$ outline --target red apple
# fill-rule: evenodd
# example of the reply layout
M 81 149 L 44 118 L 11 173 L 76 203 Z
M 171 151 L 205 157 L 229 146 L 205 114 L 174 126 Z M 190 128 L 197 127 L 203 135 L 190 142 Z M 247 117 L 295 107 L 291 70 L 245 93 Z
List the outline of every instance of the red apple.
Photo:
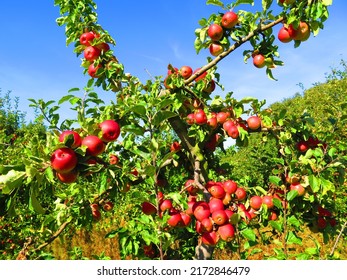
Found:
M 292 37 L 291 37 L 289 32 L 288 29 L 284 26 L 279 30 L 278 35 L 278 39 L 283 43 L 287 43 L 292 41 Z
M 238 16 L 235 12 L 231 11 L 227 11 L 222 17 L 221 22 L 222 27 L 226 29 L 232 29 L 238 22 Z
M 210 231 L 212 232 L 204 232 L 201 237 L 201 239 L 202 243 L 206 245 L 215 246 L 218 242 L 219 237 L 215 231 Z
M 191 113 L 187 115 L 186 120 L 187 124 L 192 125 L 196 122 L 195 121 L 194 113 Z
M 106 120 L 99 124 L 99 126 L 101 130 L 101 140 L 105 142 L 110 142 L 114 141 L 119 137 L 120 133 L 120 128 L 119 124 L 116 121 L 112 120 Z
M 220 225 L 222 225 L 229 221 L 228 216 L 224 210 L 224 209 L 222 210 L 217 210 L 213 212 L 211 217 L 215 224 Z
M 223 182 L 223 187 L 226 192 L 230 194 L 231 194 L 235 193 L 238 187 L 237 183 L 235 181 L 231 180 L 226 180 L 228 181 Z
M 227 132 L 229 129 L 230 128 L 234 126 L 236 126 L 234 120 L 228 119 L 223 123 L 223 129 Z
M 306 152 L 309 148 L 309 146 L 307 142 L 308 141 L 301 140 L 303 141 L 299 141 L 296 145 L 297 150 L 302 153 Z
M 206 86 L 203 90 L 203 92 L 208 93 L 206 94 L 211 94 L 215 89 L 216 88 L 216 84 L 214 80 L 212 80 L 208 82 Z
M 242 187 L 238 187 L 235 193 L 236 198 L 240 201 L 244 200 L 245 199 L 247 194 L 245 189 L 241 188 Z
M 253 63 L 255 67 L 259 68 L 263 68 L 266 64 L 265 58 L 262 54 L 258 54 L 254 56 L 253 59 Z
M 195 74 L 199 72 L 200 73 L 199 76 L 198 75 L 196 79 L 195 77 L 195 82 L 197 82 L 204 79 L 207 75 L 207 72 L 206 71 L 201 73 L 200 72 L 201 68 L 198 68 L 194 70 L 193 74 Z
M 204 111 L 205 110 L 199 109 L 194 113 L 195 124 L 196 123 L 200 125 L 206 124 L 207 122 L 207 117 Z
M 84 57 L 87 61 L 94 62 L 100 55 L 101 51 L 97 47 L 93 46 L 88 46 L 84 51 Z
M 262 203 L 266 205 L 268 209 L 272 209 L 274 207 L 273 198 L 271 195 L 265 195 L 264 197 L 263 195 L 262 202 Z
M 326 228 L 327 224 L 327 222 L 325 218 L 323 217 L 318 217 L 317 221 L 317 225 L 319 229 L 323 229 Z
M 225 196 L 225 191 L 222 185 L 216 184 L 213 185 L 209 187 L 208 186 L 208 191 L 212 196 L 212 197 L 216 198 L 221 199 Z
M 187 227 L 191 222 L 191 216 L 188 214 L 184 212 L 180 212 L 182 223 L 181 223 L 183 227 Z
M 179 142 L 175 141 L 171 144 L 170 149 L 170 151 L 173 152 L 177 152 L 181 150 L 181 146 Z
M 76 181 L 78 177 L 78 172 L 75 170 L 73 170 L 68 173 L 61 173 L 57 172 L 56 175 L 59 180 L 64 183 L 68 184 L 72 183 Z
M 117 155 L 111 154 L 109 157 L 109 163 L 112 165 L 117 165 L 119 163 L 119 159 Z
M 102 68 L 102 67 L 99 63 L 96 67 L 93 62 L 92 64 L 90 64 L 87 71 L 89 75 L 93 78 L 97 78 L 100 76 L 97 73 L 98 70 Z
M 184 79 L 187 79 L 192 75 L 193 71 L 191 67 L 189 66 L 182 66 L 179 70 L 179 72 Z
M 222 45 L 216 42 L 212 43 L 211 44 L 209 47 L 209 51 L 212 56 L 217 56 L 221 54 L 222 52 L 223 54 L 224 49 Z
M 271 211 L 269 215 L 269 220 L 275 221 L 276 219 L 277 221 L 278 216 L 276 212 L 275 211 Z
M 105 53 L 106 52 L 109 50 L 110 50 L 110 48 L 109 44 L 108 44 L 104 42 L 103 42 L 101 43 L 100 43 L 97 45 L 96 46 L 99 50 Z
M 70 173 L 76 166 L 78 162 L 78 159 L 76 154 L 72 149 L 68 148 L 60 148 L 56 150 L 55 150 L 50 159 L 52 168 L 59 173 Z
M 209 217 L 211 213 L 209 207 L 208 203 L 203 201 L 197 201 L 193 206 L 193 214 L 198 221 L 202 221 L 204 219 Z
M 94 40 L 95 36 L 96 38 L 95 33 L 91 32 L 86 32 L 81 35 L 79 40 L 81 44 L 86 46 L 90 46 L 90 43 Z
M 169 211 L 172 207 L 173 209 L 172 200 L 170 199 L 164 199 L 160 204 L 159 206 L 161 211 L 164 212 L 167 210 Z
M 141 208 L 143 213 L 147 215 L 152 215 L 156 213 L 157 213 L 157 208 L 151 203 L 146 201 L 142 203 Z
M 213 229 L 213 222 L 211 218 L 209 217 L 206 218 L 202 220 L 201 221 L 197 220 L 195 225 L 195 229 L 197 233 L 201 234 L 205 232 L 211 232 Z
M 210 25 L 207 31 L 208 36 L 214 41 L 218 41 L 222 39 L 223 35 L 223 28 L 218 24 L 213 23 L 213 24 Z
M 252 196 L 250 199 L 250 205 L 253 209 L 258 210 L 261 208 L 262 202 L 262 198 L 260 196 L 254 195 L 256 196 Z
M 102 206 L 104 211 L 107 211 L 108 212 L 112 210 L 114 206 L 114 204 L 110 201 L 106 201 Z
M 183 223 L 182 218 L 180 213 L 176 213 L 172 215 L 171 215 L 169 219 L 167 221 L 168 225 L 170 225 L 172 227 L 180 226 L 184 224 Z
M 261 120 L 259 116 L 250 116 L 247 120 L 247 124 L 249 129 L 254 130 L 256 130 L 260 128 L 261 126 Z
M 101 218 L 101 212 L 98 210 L 92 210 L 92 216 L 95 221 L 99 221 Z
M 309 25 L 305 22 L 300 22 L 298 27 L 296 29 L 291 23 L 288 27 L 288 31 L 292 39 L 302 41 L 306 41 L 310 36 L 310 29 Z
M 230 113 L 226 112 L 218 112 L 216 118 L 217 118 L 217 122 L 220 124 L 225 124 L 223 123 L 227 121 L 226 120 L 230 117 Z
M 224 210 L 224 204 L 222 200 L 221 199 L 212 197 L 209 202 L 208 205 L 209 203 L 210 212 L 212 213 L 217 210 Z
M 106 147 L 106 146 L 102 140 L 98 137 L 94 135 L 89 135 L 85 137 L 84 137 L 82 141 L 82 145 L 87 147 L 86 151 L 87 155 L 93 156 L 97 156 L 104 152 Z
M 237 126 L 235 125 L 230 127 L 229 127 L 227 131 L 226 131 L 228 135 L 229 136 L 234 139 L 237 139 L 239 136 L 239 131 Z
M 186 181 L 184 187 L 186 191 L 190 194 L 188 195 L 194 196 L 198 193 L 199 189 L 196 185 L 194 180 L 192 179 L 190 179 Z
M 218 125 L 217 118 L 216 116 L 211 116 L 211 117 L 207 119 L 207 123 L 212 129 L 216 129 Z
M 73 142 L 68 146 L 73 149 L 74 149 L 82 145 L 82 139 L 80 135 L 75 131 L 69 130 L 65 130 L 67 131 L 63 131 L 59 136 L 59 141 L 63 143 L 64 141 L 65 143 L 65 137 L 72 134 L 73 136 Z
M 217 232 L 222 240 L 226 241 L 228 242 L 233 240 L 234 239 L 235 231 L 234 226 L 228 223 L 225 224 L 220 226 L 219 225 Z
M 290 186 L 290 190 L 296 190 L 298 192 L 298 196 L 302 196 L 304 195 L 306 191 L 304 187 L 298 182 L 296 183 L 292 183 Z

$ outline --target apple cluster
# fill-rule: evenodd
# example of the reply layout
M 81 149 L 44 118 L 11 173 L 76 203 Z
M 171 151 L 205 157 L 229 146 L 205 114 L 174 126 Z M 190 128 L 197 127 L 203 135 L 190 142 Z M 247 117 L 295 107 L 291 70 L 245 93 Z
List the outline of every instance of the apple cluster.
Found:
M 317 225 L 318 229 L 322 230 L 325 229 L 329 223 L 331 227 L 335 227 L 337 223 L 331 212 L 320 205 L 319 205 L 317 209 L 318 210 Z
M 98 203 L 93 203 L 90 205 L 92 216 L 94 221 L 99 221 L 101 219 L 101 215 L 100 206 Z M 114 205 L 111 201 L 105 201 L 107 202 L 103 202 L 102 205 L 101 204 L 103 210 L 107 212 L 111 211 L 113 209 Z
M 97 157 L 105 151 L 107 143 L 116 141 L 120 134 L 120 126 L 115 120 L 106 120 L 98 124 L 98 135 L 87 135 L 83 137 L 75 130 L 67 130 L 62 132 L 59 136 L 59 142 L 64 144 L 64 146 L 57 148 L 52 154 L 50 160 L 52 168 L 55 172 L 56 177 L 63 183 L 72 183 L 76 181 L 78 177 L 80 169 L 82 168 L 80 164 L 97 164 Z M 81 152 L 80 146 L 86 147 L 85 153 Z
M 217 56 L 224 52 L 224 47 L 222 43 L 221 42 L 226 32 L 228 32 L 234 28 L 238 22 L 238 16 L 235 12 L 231 11 L 227 11 L 229 12 L 224 13 L 221 18 L 220 23 L 218 22 L 212 23 L 208 28 L 207 33 L 209 37 L 211 40 L 209 47 L 210 54 L 213 56 Z
M 116 59 L 113 55 L 105 55 L 110 49 L 110 45 L 106 42 L 100 40 L 100 35 L 92 31 L 88 31 L 81 34 L 79 41 L 83 48 L 83 52 L 84 62 L 81 64 L 87 69 L 87 73 L 93 78 L 98 78 L 102 76 L 105 70 L 113 71 L 115 67 L 119 64 Z M 118 70 L 116 68 L 116 73 Z
M 318 147 L 320 143 L 321 144 L 324 149 L 326 147 L 326 143 L 321 142 L 320 140 L 312 136 L 311 136 L 306 140 L 301 140 L 296 143 L 296 147 L 299 152 L 304 153 L 309 149 L 314 149 Z

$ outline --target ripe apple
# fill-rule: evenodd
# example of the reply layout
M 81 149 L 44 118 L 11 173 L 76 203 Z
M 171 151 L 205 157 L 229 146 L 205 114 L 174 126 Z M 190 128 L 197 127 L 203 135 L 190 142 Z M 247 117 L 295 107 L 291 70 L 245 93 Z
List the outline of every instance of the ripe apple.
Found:
M 96 67 L 93 62 L 92 64 L 90 64 L 87 71 L 89 75 L 93 78 L 97 78 L 100 76 L 97 73 L 98 70 L 102 68 L 102 67 L 99 63 Z
M 277 36 L 279 40 L 283 43 L 287 43 L 292 41 L 293 39 L 290 35 L 290 34 L 288 30 L 284 25 L 279 31 Z
M 222 45 L 216 42 L 213 42 L 209 47 L 209 51 L 212 56 L 217 56 L 221 54 L 222 52 L 223 54 L 224 49 Z
M 229 223 L 226 223 L 226 224 L 219 226 L 217 232 L 222 240 L 223 240 L 228 242 L 233 240 L 234 239 L 235 231 L 234 226 Z
M 323 217 L 318 217 L 317 221 L 317 225 L 319 229 L 323 229 L 326 228 L 327 224 L 327 222 L 325 218 Z
M 208 93 L 206 94 L 211 94 L 215 89 L 216 88 L 216 84 L 214 80 L 212 80 L 208 82 L 206 86 L 203 90 L 203 92 Z
M 219 24 L 214 23 L 210 25 L 207 31 L 208 36 L 214 41 L 218 41 L 222 39 L 224 30 L 223 29 Z
M 106 201 L 102 206 L 104 211 L 108 211 L 107 212 L 112 210 L 114 206 L 114 204 L 110 201 Z
M 87 61 L 94 62 L 100 55 L 101 51 L 97 47 L 93 46 L 88 46 L 84 51 L 84 57 Z
M 296 190 L 298 192 L 298 196 L 302 196 L 304 195 L 306 191 L 304 187 L 298 182 L 296 183 L 292 183 L 290 186 L 290 190 Z
M 188 195 L 194 196 L 198 193 L 199 189 L 196 185 L 194 180 L 192 179 L 190 179 L 186 181 L 184 185 L 184 189 L 190 194 Z
M 94 135 L 89 135 L 85 137 L 84 137 L 82 141 L 82 145 L 87 147 L 86 151 L 87 155 L 93 156 L 97 156 L 104 152 L 106 147 L 106 146 L 102 140 L 98 137 Z
M 211 213 L 209 207 L 208 203 L 203 201 L 197 201 L 193 206 L 193 214 L 198 221 L 202 221 L 204 219 L 209 217 Z
M 260 54 L 258 54 L 254 56 L 253 59 L 253 63 L 255 67 L 259 68 L 263 68 L 266 64 L 265 58 L 264 55 Z
M 254 130 L 256 130 L 260 128 L 261 126 L 261 120 L 259 116 L 250 116 L 247 120 L 247 124 L 249 129 Z
M 197 233 L 201 234 L 205 232 L 211 232 L 213 229 L 213 222 L 211 218 L 209 217 L 206 218 L 202 220 L 201 221 L 197 220 L 195 225 L 195 229 Z
M 167 221 L 168 225 L 172 226 L 170 227 L 174 227 L 178 226 L 183 225 L 183 223 L 182 218 L 180 213 L 176 213 L 172 215 L 171 215 L 169 219 Z
M 90 43 L 94 40 L 95 36 L 96 38 L 95 33 L 94 33 L 90 31 L 91 32 L 86 32 L 81 35 L 79 40 L 81 44 L 86 46 L 90 46 Z
M 239 131 L 237 126 L 235 124 L 234 126 L 230 126 L 227 131 L 226 131 L 229 136 L 234 139 L 237 139 L 239 136 Z
M 211 116 L 211 117 L 207 119 L 207 123 L 212 129 L 216 129 L 218 125 L 217 118 L 216 116 Z
M 193 73 L 193 71 L 191 67 L 189 66 L 182 66 L 179 70 L 179 72 L 184 79 L 188 79 Z
M 74 141 L 70 144 L 70 142 L 68 143 L 70 148 L 74 149 L 80 146 L 81 146 L 82 142 L 82 138 L 81 137 L 76 131 L 70 130 L 65 130 L 67 131 L 63 131 L 59 136 L 59 141 L 63 143 L 64 141 L 65 143 L 65 137 L 72 134 L 73 136 Z
M 291 23 L 288 27 L 288 31 L 292 39 L 302 41 L 306 41 L 310 36 L 310 29 L 309 25 L 305 22 L 300 22 L 298 27 L 296 29 Z
M 236 126 L 234 121 L 230 119 L 227 119 L 223 124 L 223 128 L 226 132 L 228 131 L 230 127 Z
M 226 29 L 232 29 L 238 22 L 238 16 L 235 12 L 231 11 L 227 11 L 222 17 L 221 22 L 222 27 Z
M 192 125 L 196 122 L 195 121 L 194 113 L 191 113 L 187 115 L 186 120 L 186 121 L 188 125 Z
M 212 197 L 216 198 L 221 199 L 225 196 L 225 191 L 222 185 L 214 184 L 216 185 L 213 185 L 209 187 L 208 186 L 208 191 L 212 196 Z
M 117 165 L 119 163 L 119 159 L 117 155 L 111 154 L 109 157 L 109 163 L 112 165 Z
M 59 148 L 53 152 L 50 159 L 52 168 L 59 173 L 70 173 L 76 166 L 78 162 L 78 159 L 76 154 L 72 149 L 68 148 Z
M 227 180 L 223 182 L 223 187 L 226 192 L 227 193 L 231 194 L 235 193 L 238 187 L 237 183 L 235 181 L 231 180 Z
M 101 43 L 95 46 L 100 50 L 100 51 L 105 53 L 106 52 L 109 50 L 110 50 L 110 48 L 109 44 L 108 44 L 104 42 Z
M 56 175 L 59 180 L 64 183 L 68 184 L 72 183 L 76 181 L 78 177 L 78 172 L 75 170 L 70 171 L 72 172 L 66 173 L 61 173 L 57 172 Z
M 207 245 L 214 246 L 218 243 L 219 237 L 215 231 L 210 231 L 212 232 L 204 232 L 201 237 L 201 240 L 203 244 Z
M 199 109 L 194 113 L 195 124 L 196 123 L 200 125 L 206 124 L 207 122 L 207 117 L 204 111 L 205 110 Z
M 157 208 L 151 203 L 146 201 L 141 204 L 141 206 L 142 212 L 147 215 L 152 215 L 156 213 L 157 213 Z
M 170 149 L 170 151 L 173 152 L 177 152 L 181 150 L 181 146 L 179 142 L 175 141 L 171 144 Z
M 239 186 L 235 192 L 235 195 L 237 199 L 237 200 L 241 201 L 245 199 L 247 194 L 245 189 L 240 187 Z
M 297 150 L 302 153 L 306 152 L 309 148 L 309 146 L 307 142 L 308 141 L 301 140 L 303 141 L 299 141 L 296 145 Z
M 265 195 L 264 197 L 263 195 L 262 202 L 262 203 L 266 205 L 268 209 L 272 209 L 274 207 L 273 198 L 271 195 Z
M 216 118 L 217 118 L 217 122 L 220 124 L 224 124 L 225 121 L 226 123 L 226 120 L 230 117 L 230 113 L 226 112 L 225 112 L 221 111 L 223 112 L 218 112 Z
M 223 197 L 222 201 L 224 205 L 229 205 L 232 200 L 231 194 L 230 194 L 226 192 L 224 198 Z
M 224 204 L 222 200 L 218 198 L 212 197 L 208 203 L 209 204 L 210 212 L 212 213 L 216 211 L 217 210 L 224 210 Z
M 254 195 L 256 196 L 252 196 L 250 199 L 250 205 L 253 209 L 258 210 L 261 208 L 262 202 L 262 198 L 260 196 Z
M 167 210 L 169 211 L 173 206 L 172 204 L 172 200 L 170 199 L 164 199 L 159 205 L 161 211 L 164 212 Z
M 191 218 L 189 214 L 188 216 L 188 214 L 184 212 L 180 212 L 182 223 L 181 223 L 183 227 L 187 227 L 191 222 Z
M 214 220 L 214 223 L 218 225 L 222 225 L 226 223 L 227 221 L 228 223 L 228 217 L 225 211 L 224 210 L 224 209 L 220 210 L 217 210 L 213 212 L 212 213 L 212 217 L 211 215 L 213 222 Z
M 92 216 L 95 221 L 99 221 L 101 218 L 101 212 L 98 210 L 92 210 Z
M 99 126 L 101 130 L 101 140 L 105 142 L 110 142 L 114 141 L 119 137 L 120 133 L 120 128 L 119 124 L 116 121 L 112 120 L 106 120 L 99 124 Z

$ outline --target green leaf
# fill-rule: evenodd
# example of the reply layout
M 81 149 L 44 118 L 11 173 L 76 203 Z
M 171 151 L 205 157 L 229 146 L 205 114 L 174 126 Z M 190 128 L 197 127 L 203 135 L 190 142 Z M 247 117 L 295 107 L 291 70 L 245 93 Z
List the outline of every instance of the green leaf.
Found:
M 168 119 L 173 117 L 177 116 L 177 114 L 173 112 L 169 111 L 158 111 L 155 115 L 153 120 L 153 124 L 156 126 Z
M 269 224 L 275 229 L 279 232 L 282 232 L 283 231 L 283 227 L 281 223 L 276 221 L 269 221 Z
M 295 216 L 291 216 L 287 219 L 288 223 L 288 224 L 292 225 L 297 228 L 301 227 L 300 226 L 300 222 Z
M 310 186 L 313 192 L 316 193 L 320 191 L 320 179 L 315 176 L 316 175 L 311 174 L 310 176 L 309 174 L 309 178 L 308 176 Z
M 288 201 L 292 201 L 295 197 L 297 197 L 299 193 L 298 192 L 297 190 L 291 190 L 291 191 L 287 193 L 287 199 Z
M 302 245 L 302 239 L 300 237 L 296 236 L 296 235 L 293 231 L 289 231 L 286 240 L 288 244 L 293 244 Z
M 281 179 L 277 176 L 269 176 L 269 181 L 277 186 L 280 186 L 281 184 Z
M 224 6 L 223 2 L 222 2 L 218 0 L 207 0 L 206 5 L 214 5 L 219 6 L 223 8 Z
M 37 199 L 35 193 L 35 192 L 32 187 L 30 191 L 29 205 L 29 208 L 40 214 L 44 214 L 45 212 L 45 211 Z
M 0 190 L 2 190 L 2 193 L 5 194 L 9 194 L 12 190 L 21 186 L 24 179 L 26 175 L 26 172 L 22 171 L 11 170 L 5 175 L 1 175 L 0 178 Z
M 146 117 L 146 108 L 142 105 L 136 105 L 132 107 L 129 110 L 137 114 L 141 117 Z
M 244 229 L 241 233 L 243 236 L 249 240 L 254 242 L 255 240 L 256 242 L 256 236 L 252 229 Z
M 334 0 L 322 0 L 323 5 L 328 6 L 332 5 L 333 1 Z
M 136 135 L 143 136 L 145 132 L 145 129 L 137 125 L 132 124 L 130 125 L 126 125 L 122 127 L 122 131 L 131 133 Z

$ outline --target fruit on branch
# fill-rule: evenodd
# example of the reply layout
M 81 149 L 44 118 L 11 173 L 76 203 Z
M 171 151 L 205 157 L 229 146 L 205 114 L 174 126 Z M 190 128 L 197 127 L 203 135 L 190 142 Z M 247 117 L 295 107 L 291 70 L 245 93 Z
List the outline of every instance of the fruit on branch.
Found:
M 209 204 L 210 212 L 212 213 L 218 210 L 224 210 L 224 204 L 222 200 L 218 198 L 212 197 L 208 203 Z
M 101 52 L 97 47 L 93 46 L 89 46 L 85 48 L 84 53 L 84 58 L 88 61 L 93 62 L 100 56 Z
M 226 29 L 232 29 L 238 22 L 238 16 L 235 12 L 231 11 L 227 11 L 222 17 L 221 22 L 222 27 Z
M 119 163 L 119 159 L 117 155 L 113 154 L 110 154 L 109 159 L 109 163 L 112 165 L 117 165 Z
M 166 210 L 168 211 L 173 208 L 172 200 L 170 199 L 164 199 L 163 201 L 159 203 L 159 207 L 162 212 L 165 212 Z
M 99 221 L 101 218 L 101 214 L 100 210 L 92 210 L 92 216 L 95 221 Z
M 195 229 L 197 233 L 202 234 L 205 232 L 211 232 L 213 229 L 213 222 L 211 218 L 209 217 L 206 218 L 202 220 L 201 221 L 197 220 L 195 225 Z
M 111 211 L 113 209 L 114 205 L 111 201 L 106 201 L 102 206 L 103 210 L 107 212 Z
M 237 139 L 239 136 L 239 131 L 237 126 L 235 125 L 231 126 L 230 126 L 226 132 L 227 132 L 228 136 L 229 136 L 234 139 Z
M 197 201 L 193 206 L 193 214 L 195 218 L 199 221 L 201 221 L 204 219 L 209 217 L 211 213 L 210 210 L 208 203 L 203 201 Z
M 95 46 L 100 50 L 100 51 L 104 53 L 108 51 L 109 49 L 110 51 L 110 47 L 109 44 L 108 44 L 104 42 L 101 43 Z
M 78 173 L 79 174 L 77 170 L 73 170 L 67 173 L 62 173 L 56 172 L 56 176 L 59 180 L 60 181 L 64 183 L 68 184 L 72 183 L 76 181 L 78 177 Z
M 212 232 L 204 232 L 201 237 L 201 239 L 202 243 L 206 245 L 215 246 L 218 242 L 219 238 L 218 234 L 214 231 L 210 231 Z
M 217 56 L 221 54 L 222 52 L 223 54 L 224 49 L 222 45 L 221 44 L 217 42 L 212 42 L 214 43 L 211 43 L 209 47 L 209 51 L 212 56 Z
M 112 120 L 106 120 L 99 124 L 99 128 L 101 129 L 101 140 L 107 143 L 107 142 L 111 142 L 116 141 L 120 134 L 120 127 L 118 123 L 116 121 Z
M 194 196 L 198 193 L 199 189 L 196 185 L 193 179 L 190 179 L 186 181 L 184 185 L 184 189 L 190 194 L 188 195 Z
M 69 141 L 68 145 L 70 148 L 74 149 L 80 146 L 81 146 L 82 142 L 82 138 L 81 137 L 76 131 L 70 130 L 65 130 L 67 131 L 63 131 L 59 136 L 59 142 L 65 142 L 65 137 L 67 137 L 69 135 L 73 135 L 73 141 L 71 144 Z
M 104 152 L 106 147 L 106 146 L 102 140 L 98 137 L 94 135 L 88 135 L 82 139 L 82 145 L 87 147 L 86 152 L 87 155 L 93 156 L 97 156 Z
M 179 72 L 184 79 L 188 79 L 193 73 L 193 71 L 191 67 L 189 66 L 182 66 L 179 70 Z
M 152 215 L 157 213 L 157 208 L 151 203 L 146 201 L 141 204 L 141 209 L 144 214 L 148 215 Z
M 296 182 L 298 183 L 292 183 L 290 186 L 290 190 L 293 191 L 291 190 L 296 190 L 298 192 L 298 196 L 302 196 L 304 195 L 306 191 L 304 187 L 300 184 L 302 183 Z
M 50 160 L 52 168 L 59 173 L 63 173 L 62 174 L 71 172 L 76 166 L 78 162 L 78 159 L 76 154 L 73 149 L 67 148 L 60 148 L 56 150 L 55 150 L 51 156 Z
M 224 32 L 223 28 L 218 24 L 214 23 L 210 25 L 207 31 L 208 36 L 214 41 L 220 41 L 222 39 Z
M 245 189 L 240 187 L 239 186 L 235 192 L 235 195 L 237 199 L 237 200 L 242 201 L 246 198 L 247 194 Z
M 280 42 L 281 41 L 283 43 L 287 43 L 292 41 L 293 39 L 290 35 L 289 31 L 288 30 L 284 25 L 279 31 L 277 36 Z
M 218 125 L 216 114 L 215 113 L 211 115 L 212 116 L 207 119 L 207 123 L 212 129 L 216 129 Z
M 194 113 L 191 113 L 187 115 L 186 120 L 187 124 L 189 125 L 193 125 L 195 122 L 195 118 Z
M 224 210 L 224 209 L 220 210 L 217 210 L 213 212 L 212 212 L 211 216 L 214 223 L 218 225 L 222 225 L 226 223 L 228 221 L 228 217 L 225 211 Z
M 222 185 L 220 184 L 215 184 L 207 188 L 208 192 L 212 195 L 212 197 L 216 198 L 221 199 L 225 196 L 225 191 Z
M 235 181 L 231 180 L 225 180 L 227 181 L 223 182 L 223 187 L 226 193 L 233 194 L 235 193 L 238 187 L 237 183 Z
M 276 212 L 275 211 L 271 211 L 269 214 L 268 220 L 269 218 L 270 221 L 274 221 L 278 219 L 278 216 Z
M 194 114 L 195 123 L 201 125 L 206 124 L 207 122 L 207 117 L 203 109 L 198 109 Z
M 255 195 L 250 198 L 250 204 L 251 208 L 256 209 L 254 210 L 259 210 L 261 207 L 263 202 L 261 197 L 256 195 Z
M 266 195 L 262 197 L 262 203 L 266 205 L 268 209 L 272 209 L 274 207 L 273 198 L 271 195 Z
M 223 123 L 223 129 L 227 132 L 231 127 L 236 126 L 234 120 L 228 119 Z
M 261 126 L 261 120 L 259 116 L 250 116 L 247 120 L 247 125 L 249 129 L 254 130 L 258 130 Z
M 204 79 L 207 75 L 207 74 L 206 70 L 205 72 L 200 73 L 200 75 L 195 78 L 195 82 L 197 82 Z M 198 68 L 194 70 L 193 74 L 195 74 L 201 70 L 201 68 Z
M 191 216 L 184 212 L 180 212 L 180 214 L 182 222 L 180 225 L 180 226 L 185 227 L 186 227 L 190 224 L 192 219 L 191 220 Z
M 81 35 L 79 39 L 80 43 L 81 44 L 86 46 L 90 46 L 92 41 L 94 40 L 96 36 L 95 33 L 90 31 L 91 32 L 86 32 L 82 34 Z
M 206 94 L 211 94 L 215 89 L 216 88 L 216 84 L 214 80 L 209 81 L 206 85 L 206 86 L 203 90 L 203 92 L 208 93 Z
M 258 68 L 262 68 L 266 65 L 266 61 L 264 55 L 260 54 L 256 54 L 255 56 L 254 54 L 253 61 L 253 65 Z
M 223 112 L 218 112 L 216 118 L 217 118 L 217 122 L 220 124 L 222 124 L 230 117 L 230 113 L 229 112 L 225 112 L 221 111 Z
M 179 142 L 175 141 L 171 144 L 170 149 L 170 151 L 173 152 L 177 152 L 181 150 L 181 144 Z
M 318 217 L 317 222 L 317 227 L 320 229 L 325 229 L 327 226 L 327 222 L 325 218 L 323 217 Z
M 100 77 L 97 73 L 98 70 L 102 68 L 102 67 L 99 63 L 96 67 L 93 62 L 92 64 L 90 64 L 87 71 L 89 75 L 93 78 L 98 78 Z
M 168 225 L 172 226 L 170 227 L 182 226 L 183 224 L 182 218 L 180 213 L 176 213 L 172 215 L 171 215 L 169 219 L 167 221 Z
M 301 21 L 299 24 L 299 25 L 296 29 L 291 23 L 288 27 L 288 31 L 292 39 L 300 41 L 306 41 L 310 36 L 310 29 L 309 25 L 305 22 Z
M 309 146 L 307 142 L 308 141 L 301 140 L 303 141 L 299 141 L 296 145 L 297 150 L 302 153 L 306 152 L 309 148 Z
M 225 223 L 227 224 L 221 225 L 219 226 L 217 232 L 220 238 L 225 241 L 229 242 L 233 240 L 235 235 L 235 230 L 233 225 L 229 223 Z

